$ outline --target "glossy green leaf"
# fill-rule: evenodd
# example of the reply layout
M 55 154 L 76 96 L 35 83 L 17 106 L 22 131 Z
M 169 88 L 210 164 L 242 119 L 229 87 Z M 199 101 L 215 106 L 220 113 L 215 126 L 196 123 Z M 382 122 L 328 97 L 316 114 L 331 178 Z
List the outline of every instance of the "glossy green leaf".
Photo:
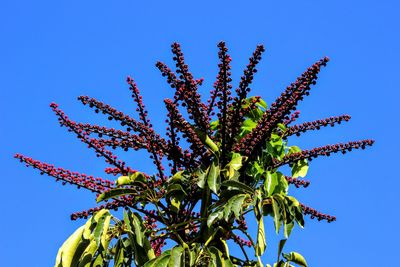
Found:
M 289 223 L 284 223 L 284 234 L 285 238 L 288 238 L 290 235 L 294 227 L 294 225 L 293 221 Z
M 205 172 L 201 169 L 196 170 L 195 173 L 196 178 L 197 176 L 197 185 L 200 187 L 198 188 L 204 189 L 205 183 L 206 183 L 207 173 L 209 172 L 209 168 L 211 167 L 208 167 Z
M 214 160 L 211 164 L 209 171 L 207 174 L 207 183 L 210 189 L 216 194 L 217 194 L 221 184 L 220 171 L 220 169 L 217 160 Z
M 284 247 L 286 243 L 287 239 L 284 239 L 280 240 L 278 247 L 277 262 L 281 261 L 280 260 L 280 256 Z
M 288 254 L 283 253 L 283 257 L 288 261 L 292 262 L 298 265 L 303 267 L 307 267 L 308 266 L 306 261 L 304 257 L 300 254 L 296 252 L 291 252 Z
M 221 183 L 223 184 L 220 184 L 227 187 L 230 189 L 234 188 L 235 189 L 242 191 L 244 193 L 250 194 L 253 195 L 255 190 L 251 187 L 241 182 L 233 180 L 228 180 Z
M 126 195 L 134 195 L 138 196 L 142 193 L 136 189 L 130 188 L 114 188 L 116 189 L 112 189 L 101 194 L 97 197 L 96 201 L 99 202 L 112 198 L 114 198 Z
M 257 220 L 258 225 L 257 236 L 257 240 L 255 248 L 255 252 L 256 256 L 260 256 L 265 252 L 266 246 L 266 238 L 265 233 L 263 216 L 262 211 L 263 213 L 262 205 L 262 201 L 263 201 L 261 192 L 257 190 L 255 196 L 256 198 L 256 202 L 254 206 L 254 213 Z M 260 261 L 260 258 L 257 259 Z
M 123 238 L 125 239 L 119 239 L 116 244 L 115 246 L 114 267 L 130 267 L 132 264 L 132 259 L 133 255 L 132 254 L 132 248 L 128 238 Z
M 241 127 L 241 131 L 240 136 L 242 137 L 247 134 L 251 132 L 257 125 L 257 122 L 252 119 L 249 118 L 244 121 Z
M 222 252 L 218 250 L 218 249 L 213 246 L 209 248 L 209 253 L 210 251 L 213 262 L 213 266 L 220 267 L 224 267 L 225 265 L 225 260 L 224 260 Z
M 212 224 L 217 220 L 222 219 L 224 215 L 224 211 L 222 210 L 217 210 L 210 214 L 207 220 L 207 226 L 210 227 L 211 227 Z
M 146 183 L 147 181 L 147 180 L 143 173 L 139 172 L 135 172 L 135 173 L 130 174 L 127 176 L 121 176 L 116 180 L 116 184 L 117 186 L 128 185 L 132 184 L 133 182 L 137 182 Z
M 287 194 L 289 186 L 287 181 L 284 175 L 280 172 L 274 172 L 267 171 L 265 174 L 264 188 L 267 194 L 267 196 L 271 196 L 275 194 Z
M 305 159 L 301 160 L 300 160 L 294 163 L 293 163 L 291 171 L 292 171 L 292 177 L 294 178 L 301 177 L 305 177 L 307 174 L 309 168 L 308 161 Z
M 180 184 L 170 184 L 168 187 L 166 192 L 167 192 L 165 197 L 168 203 L 169 203 L 172 205 L 171 207 L 175 212 L 179 210 L 182 199 L 186 196 L 186 192 L 185 191 Z
M 172 249 L 170 254 L 170 258 L 168 263 L 168 267 L 176 267 L 185 266 L 181 264 L 184 263 L 184 258 L 182 257 L 184 253 L 184 249 L 180 246 L 177 246 Z
M 231 210 L 234 214 L 236 218 L 239 218 L 242 212 L 241 212 L 244 206 L 244 202 L 251 197 L 247 194 L 240 194 L 242 195 L 238 195 L 233 198 L 228 202 L 230 206 Z
M 277 235 L 278 234 L 282 223 L 282 216 L 281 212 L 284 208 L 283 197 L 277 194 L 271 198 L 272 204 L 273 214 L 274 220 L 274 224 Z
M 82 237 L 85 226 L 83 225 L 76 230 L 63 244 L 58 251 L 58 253 L 56 259 L 55 267 L 71 267 L 74 263 L 76 266 L 76 259 L 74 262 L 73 260 L 76 253 L 77 249 L 79 245 L 82 241 Z
M 241 209 L 242 211 L 244 201 L 251 197 L 247 194 L 240 194 L 234 196 L 228 200 L 224 207 L 224 218 L 227 223 L 229 219 L 231 214 L 233 213 L 237 219 L 238 218 L 239 218 L 241 214 Z
M 235 172 L 239 170 L 242 166 L 242 161 L 243 157 L 238 153 L 233 153 L 231 161 L 225 166 L 226 172 L 227 170 L 227 175 L 228 179 L 232 179 L 235 175 Z
M 164 252 L 160 255 L 160 256 L 149 261 L 142 266 L 144 267 L 168 267 L 168 265 L 171 255 L 170 256 L 171 252 L 172 251 L 168 250 Z

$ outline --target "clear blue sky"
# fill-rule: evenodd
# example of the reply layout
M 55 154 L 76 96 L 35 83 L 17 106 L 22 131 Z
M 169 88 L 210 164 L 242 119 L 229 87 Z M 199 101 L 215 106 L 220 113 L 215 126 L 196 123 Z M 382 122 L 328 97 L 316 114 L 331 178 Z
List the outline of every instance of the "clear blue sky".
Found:
M 353 120 L 340 126 L 306 134 L 299 139 L 291 139 L 305 148 L 356 139 L 373 138 L 377 141 L 373 148 L 313 161 L 309 173 L 310 187 L 293 193 L 304 203 L 337 216 L 337 222 L 330 224 L 308 220 L 304 231 L 295 231 L 286 248 L 300 251 L 307 259 L 310 266 L 392 266 L 397 264 L 399 231 L 397 225 L 400 218 L 398 204 L 398 136 L 399 60 L 399 2 L 394 0 L 276 1 L 80 1 L 33 1 L 3 0 L 0 9 L 0 92 L 1 188 L 2 194 L 0 258 L 0 266 L 53 266 L 57 249 L 71 232 L 84 222 L 70 222 L 69 213 L 91 207 L 95 203 L 93 195 L 70 186 L 64 186 L 21 165 L 11 157 L 17 152 L 77 171 L 103 176 L 104 163 L 73 136 L 59 126 L 48 105 L 55 100 L 73 120 L 108 124 L 104 117 L 98 116 L 75 100 L 81 94 L 93 96 L 128 112 L 135 111 L 124 78 L 130 74 L 136 79 L 157 129 L 164 132 L 162 99 L 171 95 L 171 91 L 154 66 L 157 59 L 171 63 L 170 43 L 180 41 L 194 75 L 205 78 L 204 93 L 209 90 L 216 74 L 218 40 L 226 40 L 233 60 L 234 83 L 238 80 L 249 56 L 257 44 L 264 43 L 266 51 L 255 79 L 253 94 L 262 95 L 269 103 L 312 62 L 327 54 L 331 59 L 329 66 L 325 68 L 311 94 L 299 107 L 302 113 L 301 120 L 310 120 L 348 113 Z M 122 157 L 135 167 L 150 172 L 149 161 L 141 154 L 130 153 Z M 276 239 L 271 228 L 267 233 L 270 244 L 267 256 L 275 258 Z

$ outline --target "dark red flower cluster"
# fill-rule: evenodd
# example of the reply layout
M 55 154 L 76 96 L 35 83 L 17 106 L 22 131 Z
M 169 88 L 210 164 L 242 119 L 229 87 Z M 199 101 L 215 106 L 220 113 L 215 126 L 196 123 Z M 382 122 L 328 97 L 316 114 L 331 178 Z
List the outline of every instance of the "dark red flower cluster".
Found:
M 104 191 L 114 187 L 114 182 L 104 179 L 98 177 L 96 178 L 90 175 L 83 174 L 76 172 L 72 172 L 68 170 L 35 160 L 29 157 L 26 157 L 20 154 L 16 154 L 14 157 L 25 163 L 27 167 L 32 167 L 36 169 L 40 170 L 41 174 L 46 174 L 55 178 L 56 178 L 56 181 L 62 181 L 63 185 L 67 183 L 72 184 L 78 186 L 78 188 L 82 187 L 95 192 L 100 193 Z
M 183 101 L 182 106 L 186 106 L 187 111 L 189 116 L 202 131 L 207 132 L 209 125 L 209 117 L 207 113 L 207 107 L 201 100 L 197 85 L 202 83 L 202 80 L 195 80 L 193 76 L 189 71 L 188 66 L 184 60 L 184 56 L 181 50 L 180 44 L 174 42 L 171 47 L 172 47 L 172 52 L 174 55 L 173 59 L 177 68 L 176 73 L 179 74 L 179 78 L 184 84 L 175 90 L 178 97 L 178 99 Z
M 308 180 L 302 180 L 300 179 L 287 176 L 285 176 L 285 177 L 289 184 L 293 184 L 296 188 L 303 187 L 305 188 L 309 186 L 310 185 L 310 181 Z
M 287 155 L 280 161 L 276 161 L 272 168 L 276 168 L 283 165 L 293 163 L 305 159 L 311 160 L 319 156 L 330 156 L 331 153 L 336 153 L 341 151 L 344 155 L 346 151 L 350 151 L 353 149 L 364 149 L 368 146 L 372 146 L 375 140 L 367 139 L 365 140 L 353 141 L 346 143 L 340 143 L 333 145 L 328 145 L 311 149 L 312 150 L 305 150 L 301 152 L 294 153 Z
M 337 217 L 326 214 L 324 214 L 310 207 L 306 206 L 303 204 L 301 204 L 301 207 L 305 215 L 310 215 L 310 218 L 313 219 L 318 219 L 318 221 L 325 220 L 329 223 L 333 221 L 336 221 L 336 218 Z
M 90 148 L 94 149 L 98 157 L 103 157 L 110 166 L 105 169 L 106 174 L 117 175 L 127 175 L 138 172 L 129 167 L 105 147 L 139 150 L 144 149 L 149 153 L 158 173 L 151 176 L 144 174 L 147 180 L 146 189 L 139 201 L 148 198 L 157 203 L 154 210 L 140 206 L 133 195 L 116 197 L 97 207 L 71 214 L 71 219 L 86 218 L 102 208 L 115 210 L 121 207 L 134 209 L 144 215 L 144 224 L 151 234 L 151 243 L 156 255 L 160 255 L 166 238 L 189 240 L 197 236 L 199 224 L 204 225 L 199 213 L 195 212 L 204 196 L 208 197 L 197 183 L 198 178 L 183 182 L 188 177 L 184 174 L 180 186 L 184 186 L 185 197 L 180 203 L 179 211 L 170 209 L 170 203 L 164 200 L 170 188 L 166 178 L 184 169 L 194 178 L 200 170 L 207 170 L 214 155 L 207 148 L 215 145 L 203 142 L 209 137 L 219 148 L 218 159 L 218 167 L 225 167 L 234 152 L 241 153 L 243 166 L 238 170 L 240 179 L 247 176 L 249 164 L 258 156 L 273 133 L 286 137 L 327 126 L 333 126 L 349 120 L 351 116 L 345 115 L 288 126 L 299 117 L 298 104 L 309 93 L 311 85 L 315 84 L 320 69 L 327 64 L 329 58 L 323 58 L 310 67 L 276 99 L 264 113 L 251 132 L 243 137 L 240 133 L 243 122 L 261 103 L 261 97 L 248 97 L 257 67 L 265 50 L 262 45 L 258 45 L 251 57 L 238 86 L 235 91 L 236 95 L 232 96 L 231 61 L 225 42 L 220 42 L 218 46 L 219 70 L 208 102 L 203 104 L 198 90 L 204 79 L 195 79 L 185 62 L 184 56 L 178 43 L 172 45 L 173 58 L 176 68 L 175 72 L 162 62 L 157 62 L 156 66 L 175 92 L 173 99 L 164 100 L 168 112 L 166 122 L 167 126 L 165 139 L 156 133 L 148 117 L 148 113 L 137 85 L 131 77 L 126 78 L 138 115 L 138 119 L 133 118 L 93 98 L 82 96 L 78 98 L 82 103 L 94 109 L 96 113 L 100 112 L 107 115 L 109 120 L 117 121 L 125 130 L 124 131 L 96 125 L 77 123 L 69 119 L 55 102 L 50 105 L 57 116 L 61 126 L 65 126 Z M 50 175 L 65 184 L 69 183 L 90 190 L 98 195 L 116 187 L 113 182 L 104 179 L 69 171 L 17 154 L 14 156 L 27 165 L 40 170 L 42 174 Z M 350 151 L 372 145 L 375 141 L 367 139 L 359 141 L 325 146 L 286 155 L 279 161 L 274 159 L 268 168 L 274 169 L 286 164 L 292 164 L 304 159 L 311 160 L 319 156 L 328 156 L 333 153 Z M 303 213 L 319 220 L 335 221 L 336 218 L 301 204 Z M 157 222 L 164 224 L 167 230 L 171 225 L 181 225 L 175 232 L 156 237 Z M 311 181 L 286 176 L 287 182 L 297 187 L 308 187 Z M 251 246 L 251 242 L 232 233 L 223 237 L 233 239 L 240 247 Z M 244 217 L 235 221 L 239 225 L 233 229 L 247 231 L 247 226 Z M 203 202 L 214 206 L 216 200 L 210 192 L 210 201 Z M 170 174 L 166 172 L 163 165 L 167 163 L 171 168 Z M 217 128 L 209 126 L 212 119 L 219 120 L 214 122 Z M 207 173 L 207 187 L 210 182 Z M 121 188 L 135 188 L 128 185 Z M 177 191 L 182 191 L 176 186 Z
M 166 245 L 165 239 L 167 238 L 165 237 L 158 237 L 150 241 L 151 245 L 151 246 L 154 251 L 155 255 L 157 257 L 161 255 L 162 251 L 162 247 Z
M 212 96 L 209 105 L 210 110 L 213 110 L 214 99 L 217 98 L 216 106 L 218 107 L 219 111 L 217 114 L 218 120 L 219 120 L 218 129 L 219 140 L 221 140 L 221 148 L 222 154 L 221 158 L 224 160 L 227 150 L 226 146 L 227 136 L 227 132 L 231 125 L 231 123 L 228 119 L 228 103 L 230 103 L 232 99 L 231 93 L 232 85 L 230 84 L 232 80 L 230 76 L 231 76 L 231 68 L 230 63 L 232 58 L 227 54 L 228 50 L 225 45 L 225 42 L 220 42 L 218 45 L 219 51 L 218 56 L 221 62 L 218 64 L 219 72 L 217 76 L 217 80 L 214 84 L 214 92 L 212 92 Z
M 247 157 L 258 153 L 260 148 L 270 136 L 272 132 L 276 128 L 278 124 L 284 122 L 285 118 L 289 115 L 291 111 L 296 109 L 297 104 L 304 96 L 309 94 L 310 86 L 316 83 L 317 75 L 319 73 L 321 66 L 325 66 L 328 61 L 328 58 L 324 58 L 314 64 L 305 72 L 281 94 L 264 114 L 254 129 L 235 146 L 235 151 L 238 152 L 242 151 Z
M 256 67 L 262 58 L 262 54 L 265 50 L 264 45 L 258 45 L 255 50 L 253 54 L 249 59 L 249 63 L 244 71 L 239 84 L 238 88 L 235 90 L 238 95 L 233 98 L 233 102 L 229 104 L 229 108 L 228 117 L 231 124 L 229 128 L 228 137 L 230 138 L 228 141 L 228 149 L 230 150 L 234 144 L 234 140 L 235 136 L 239 133 L 242 123 L 244 119 L 245 112 L 243 109 L 244 100 L 247 98 L 248 94 L 251 90 L 250 85 L 252 83 L 254 76 L 257 71 Z
M 310 122 L 306 122 L 299 125 L 295 125 L 288 128 L 287 129 L 284 134 L 285 137 L 290 136 L 296 134 L 294 135 L 300 136 L 301 133 L 312 130 L 318 130 L 322 127 L 332 126 L 332 128 L 335 124 L 339 124 L 343 121 L 349 121 L 351 117 L 350 116 L 346 114 L 346 115 L 337 116 L 314 121 Z
M 291 114 L 290 113 L 290 118 L 289 116 L 285 117 L 285 119 L 283 123 L 285 126 L 286 124 L 286 126 L 295 121 L 299 118 L 300 114 L 300 111 L 297 110 L 295 111 Z
M 113 148 L 120 147 L 126 150 L 130 148 L 137 150 L 146 148 L 145 140 L 141 137 L 130 133 L 112 128 L 108 128 L 103 126 L 93 125 L 89 124 L 77 123 L 75 128 L 85 131 L 87 135 L 94 133 L 96 133 L 98 136 L 100 138 L 104 136 L 110 137 L 111 140 L 102 139 L 104 144 Z
M 184 133 L 182 137 L 186 139 L 190 145 L 192 152 L 191 154 L 187 152 L 182 158 L 183 160 L 182 165 L 184 164 L 187 166 L 194 165 L 194 158 L 201 157 L 207 151 L 203 143 L 190 123 L 185 120 L 182 115 L 178 109 L 176 104 L 170 99 L 165 99 L 164 102 L 168 111 L 168 122 L 173 122 L 175 127 L 181 132 Z M 189 158 L 190 162 L 186 162 Z M 181 150 L 177 153 L 182 153 Z
M 119 169 L 122 174 L 129 174 L 125 167 L 126 163 L 121 160 L 118 160 L 116 156 L 110 151 L 105 149 L 104 144 L 99 141 L 98 139 L 90 138 L 88 134 L 84 131 L 76 126 L 78 124 L 72 121 L 65 115 L 63 111 L 59 109 L 57 103 L 51 103 L 50 106 L 57 116 L 58 116 L 58 120 L 61 126 L 66 126 L 70 132 L 74 132 L 80 140 L 88 145 L 88 147 L 94 149 L 98 157 L 104 157 L 107 163 L 113 165 Z
M 155 133 L 153 128 L 149 125 L 145 117 L 146 112 L 144 110 L 141 116 L 144 120 L 144 123 L 138 121 L 108 105 L 87 96 L 81 96 L 77 98 L 85 105 L 89 105 L 91 107 L 96 107 L 95 111 L 98 112 L 101 110 L 103 114 L 109 114 L 109 120 L 113 119 L 120 122 L 122 126 L 126 126 L 128 132 L 132 130 L 139 133 L 139 137 L 144 138 L 146 142 L 146 149 L 153 155 L 149 156 L 153 159 L 154 164 L 156 164 L 158 172 L 158 176 L 163 179 L 166 179 L 165 175 L 163 174 L 164 168 L 161 163 L 162 157 L 167 150 L 166 142 L 160 135 Z M 136 100 L 137 102 L 141 103 L 141 98 Z M 129 82 L 133 82 L 132 81 L 128 79 Z M 142 108 L 145 107 L 141 104 Z
M 235 234 L 231 234 L 231 237 L 235 243 L 242 247 L 247 246 L 247 247 L 251 247 L 252 245 L 251 241 L 245 239 Z

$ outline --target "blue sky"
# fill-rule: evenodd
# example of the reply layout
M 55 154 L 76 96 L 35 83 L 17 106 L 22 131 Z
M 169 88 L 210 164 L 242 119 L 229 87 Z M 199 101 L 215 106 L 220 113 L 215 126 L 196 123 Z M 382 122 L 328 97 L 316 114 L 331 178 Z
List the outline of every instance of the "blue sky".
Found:
M 68 214 L 94 206 L 95 201 L 90 193 L 57 183 L 53 180 L 21 165 L 11 157 L 17 152 L 73 170 L 104 176 L 102 171 L 106 165 L 73 136 L 59 126 L 48 105 L 54 100 L 74 120 L 109 125 L 107 121 L 76 101 L 78 95 L 90 95 L 132 114 L 134 109 L 125 81 L 127 75 L 135 77 L 157 130 L 164 132 L 164 115 L 163 98 L 172 96 L 172 92 L 154 66 L 157 59 L 171 64 L 170 44 L 174 41 L 180 42 L 194 76 L 205 78 L 204 93 L 210 89 L 216 74 L 218 40 L 226 40 L 232 59 L 234 82 L 239 78 L 248 58 L 257 44 L 264 43 L 266 50 L 253 86 L 253 95 L 262 95 L 269 103 L 310 64 L 327 54 L 332 60 L 322 72 L 317 85 L 299 107 L 302 121 L 349 113 L 353 120 L 340 126 L 306 134 L 298 139 L 291 139 L 291 143 L 305 148 L 371 137 L 377 141 L 373 148 L 313 161 L 309 172 L 310 188 L 293 192 L 301 201 L 338 217 L 337 222 L 330 224 L 307 220 L 305 229 L 293 233 L 287 244 L 287 250 L 297 250 L 307 258 L 310 266 L 387 266 L 396 264 L 399 232 L 396 226 L 400 217 L 396 202 L 398 194 L 398 124 L 397 120 L 399 43 L 398 31 L 399 25 L 398 12 L 400 5 L 396 0 L 367 1 L 318 1 L 314 0 L 296 1 L 100 1 L 15 1 L 3 0 L 0 9 L 0 84 L 0 119 L 2 202 L 0 257 L 2 266 L 52 266 L 59 246 L 83 221 L 71 222 Z M 151 168 L 144 154 L 129 153 L 123 156 L 132 166 L 150 172 Z M 271 227 L 267 232 L 269 259 L 275 258 L 276 238 Z

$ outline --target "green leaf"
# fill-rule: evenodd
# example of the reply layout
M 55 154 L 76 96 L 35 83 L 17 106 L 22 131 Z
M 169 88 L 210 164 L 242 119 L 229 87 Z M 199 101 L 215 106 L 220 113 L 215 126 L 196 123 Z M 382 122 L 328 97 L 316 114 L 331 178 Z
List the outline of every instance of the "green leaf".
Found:
M 217 130 L 219 124 L 219 120 L 215 120 L 211 122 L 210 125 L 210 129 L 213 130 Z
M 222 218 L 224 214 L 223 210 L 217 210 L 215 211 L 209 215 L 209 216 L 207 220 L 207 226 L 210 227 L 211 227 L 211 226 L 214 222 L 214 221 Z
M 242 194 L 234 197 L 229 201 L 230 203 L 231 210 L 235 215 L 236 218 L 239 218 L 241 214 L 242 208 L 243 210 L 245 200 L 249 199 L 251 197 L 247 194 Z
M 133 248 L 135 258 L 135 263 L 138 265 L 142 265 L 149 260 L 155 258 L 154 250 L 153 250 L 149 241 L 145 235 L 146 228 L 144 226 L 140 216 L 138 213 L 133 213 L 129 210 L 124 211 L 124 222 L 127 228 L 131 243 Z
M 178 171 L 180 172 L 176 172 L 173 176 L 169 178 L 168 182 L 170 183 L 174 183 L 183 182 L 185 179 L 186 181 L 186 171 Z
M 171 255 L 170 256 L 171 251 L 170 250 L 166 250 L 168 251 L 163 252 L 160 256 L 149 261 L 144 264 L 143 267 L 168 267 L 168 265 Z
M 227 175 L 228 179 L 232 179 L 235 175 L 235 172 L 239 170 L 242 166 L 242 161 L 243 157 L 238 153 L 233 153 L 231 161 L 225 166 L 226 172 L 227 170 Z
M 257 106 L 264 108 L 262 109 L 267 109 L 267 104 L 264 100 L 260 98 L 258 102 L 257 101 Z
M 284 124 L 280 123 L 277 124 L 277 125 L 279 129 L 283 131 L 284 132 L 285 132 L 287 128 Z
M 272 156 L 270 157 L 280 160 L 285 156 L 285 148 L 284 143 L 282 139 L 279 135 L 272 133 L 270 139 L 270 141 L 266 143 L 266 148 L 267 152 Z
M 288 254 L 283 253 L 283 257 L 287 260 L 296 264 L 303 267 L 307 267 L 308 266 L 306 261 L 304 257 L 299 253 L 295 252 L 291 252 Z
M 209 248 L 213 262 L 214 265 L 212 266 L 220 267 L 224 267 L 225 265 L 225 261 L 224 261 L 222 253 L 218 249 L 213 246 Z
M 183 258 L 182 258 L 184 251 L 183 247 L 179 246 L 175 247 L 171 250 L 170 258 L 168 263 L 168 267 L 176 267 L 185 266 L 181 264 L 183 263 L 185 259 Z
M 199 169 L 195 171 L 195 175 L 197 178 L 197 186 L 198 184 L 199 188 L 204 189 L 205 184 L 207 175 L 208 172 L 210 167 L 208 167 L 205 173 L 202 169 Z
M 284 247 L 287 240 L 288 239 L 283 239 L 281 240 L 280 240 L 278 248 L 278 251 L 277 262 L 281 261 L 280 260 L 280 256 L 282 252 L 283 248 Z
M 257 125 L 257 122 L 249 118 L 244 121 L 241 127 L 241 130 L 240 137 L 242 137 L 247 134 L 251 132 Z
M 139 172 L 135 172 L 135 173 L 130 174 L 127 176 L 121 176 L 116 180 L 116 184 L 117 186 L 128 185 L 132 184 L 133 182 L 137 182 L 146 183 L 147 181 L 147 180 L 143 173 Z
M 234 213 L 235 217 L 238 218 L 240 217 L 243 206 L 243 202 L 250 197 L 248 194 L 240 194 L 234 196 L 230 199 L 228 201 L 225 205 L 224 208 L 224 218 L 228 223 L 229 218 L 232 213 Z
M 218 191 L 220 187 L 221 183 L 220 172 L 220 168 L 216 159 L 214 159 L 214 160 L 211 164 L 209 171 L 207 174 L 207 183 L 209 187 L 214 193 L 218 195 Z
M 130 267 L 132 264 L 132 259 L 133 255 L 132 254 L 132 248 L 131 246 L 128 238 L 124 238 L 122 239 L 118 239 L 118 240 L 115 246 L 114 267 Z
M 286 195 L 288 192 L 289 185 L 284 175 L 280 172 L 275 172 L 271 173 L 270 171 L 265 172 L 264 190 L 266 191 L 267 195 L 267 196 L 271 196 L 275 194 L 282 194 Z
M 298 161 L 294 163 L 293 162 L 292 169 L 292 177 L 294 178 L 301 177 L 305 177 L 307 174 L 309 168 L 308 161 L 305 159 L 303 159 Z
M 92 262 L 97 261 L 95 262 L 103 261 L 102 252 L 108 248 L 109 241 L 107 236 L 107 232 L 109 227 L 111 215 L 108 210 L 102 209 L 87 220 L 86 224 L 79 228 L 67 239 L 59 250 L 56 258 L 56 262 L 55 266 L 59 267 L 82 266 L 87 266 Z M 97 251 L 98 258 L 94 257 Z
M 294 215 L 294 217 L 299 226 L 303 228 L 304 226 L 304 217 L 301 206 L 298 200 L 295 198 L 291 196 L 286 196 L 286 198 L 288 202 L 288 204 Z
M 166 196 L 165 196 L 168 203 L 169 203 L 173 206 L 171 207 L 175 212 L 178 211 L 180 209 L 180 205 L 182 200 L 186 195 L 186 193 L 180 184 L 172 184 L 168 186 Z
M 267 196 L 269 196 L 273 195 L 274 192 L 276 187 L 279 185 L 278 180 L 278 178 L 276 172 L 272 173 L 270 171 L 266 171 L 265 174 L 264 188 L 267 194 Z
M 284 223 L 284 234 L 285 238 L 288 238 L 290 235 L 293 229 L 294 225 L 294 223 L 292 222 L 288 223 Z
M 254 210 L 255 216 L 257 220 L 258 226 L 257 236 L 257 240 L 256 244 L 255 251 L 256 256 L 260 256 L 265 252 L 266 246 L 266 239 L 264 225 L 263 216 L 262 211 L 263 213 L 262 204 L 262 197 L 261 192 L 257 190 L 256 193 L 256 202 L 254 206 Z M 259 260 L 260 262 L 260 258 L 258 258 Z
M 138 191 L 137 189 L 129 188 L 114 188 L 116 189 L 112 189 L 101 194 L 97 197 L 96 201 L 99 202 L 112 198 L 116 198 L 117 197 L 127 195 L 134 195 L 138 196 L 143 192 Z
M 98 212 L 94 214 L 85 226 L 84 236 L 88 236 L 84 238 L 90 240 L 88 245 L 82 254 L 79 260 L 79 267 L 88 267 L 94 262 L 104 262 L 104 251 L 108 249 L 109 239 L 107 235 L 109 228 L 111 217 L 111 215 L 108 210 L 103 209 Z M 97 254 L 97 257 L 94 255 Z
M 201 131 L 194 127 L 192 127 L 195 131 L 198 136 L 202 142 L 212 153 L 218 157 L 219 155 L 219 148 L 207 134 Z
M 284 201 L 283 197 L 278 194 L 276 194 L 271 197 L 273 212 L 274 220 L 274 224 L 276 232 L 278 235 L 281 225 L 282 216 L 281 212 L 283 208 L 284 209 Z
M 254 194 L 255 190 L 251 187 L 241 182 L 233 180 L 228 180 L 221 183 L 223 184 L 220 184 L 229 188 L 227 189 L 232 188 L 237 189 L 245 193 L 252 194 L 250 195 Z
M 76 265 L 73 260 L 73 259 L 77 257 L 75 255 L 77 251 L 77 249 L 80 243 L 82 243 L 82 237 L 85 226 L 83 225 L 76 230 L 63 244 L 58 251 L 58 253 L 56 259 L 55 267 L 66 267 L 73 266 L 73 262 Z M 80 257 L 80 255 L 77 256 Z

